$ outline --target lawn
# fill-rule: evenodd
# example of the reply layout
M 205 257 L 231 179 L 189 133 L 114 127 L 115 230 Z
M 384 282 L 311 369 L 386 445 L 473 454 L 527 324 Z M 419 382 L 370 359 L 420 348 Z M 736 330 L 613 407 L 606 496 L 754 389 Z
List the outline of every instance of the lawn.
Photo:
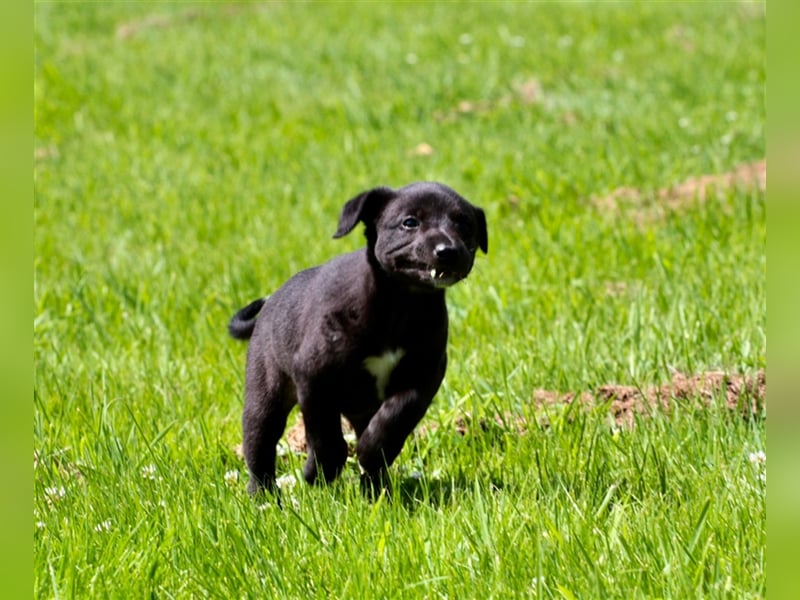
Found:
M 706 390 L 615 416 L 616 398 L 598 393 L 606 385 L 628 386 L 643 396 L 681 374 L 755 378 L 766 369 L 766 193 L 750 167 L 765 159 L 765 3 L 95 3 L 38 1 L 35 5 L 34 514 L 34 597 L 611 598 L 766 597 L 766 410 L 763 395 L 746 390 L 731 405 L 724 389 Z M 450 290 L 449 371 L 429 413 L 392 468 L 395 493 L 372 502 L 360 494 L 355 463 L 330 487 L 291 486 L 304 458 L 289 449 L 279 463 L 284 502 L 247 497 L 245 467 L 239 454 L 245 346 L 227 337 L 227 320 L 243 304 L 275 289 L 296 271 L 364 244 L 360 233 L 332 240 L 341 204 L 365 188 L 441 180 L 487 211 L 490 253 L 479 256 L 469 279 Z

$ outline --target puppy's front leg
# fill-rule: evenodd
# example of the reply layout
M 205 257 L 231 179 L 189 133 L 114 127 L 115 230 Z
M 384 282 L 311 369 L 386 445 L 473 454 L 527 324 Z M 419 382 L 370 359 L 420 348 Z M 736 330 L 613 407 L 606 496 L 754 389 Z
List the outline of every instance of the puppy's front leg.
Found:
M 357 446 L 357 454 L 359 462 L 365 474 L 366 481 L 374 491 L 384 485 L 384 472 L 393 462 L 399 454 L 407 438 L 424 415 L 432 400 L 433 395 L 426 395 L 416 390 L 406 390 L 387 398 L 373 417 L 359 439 Z

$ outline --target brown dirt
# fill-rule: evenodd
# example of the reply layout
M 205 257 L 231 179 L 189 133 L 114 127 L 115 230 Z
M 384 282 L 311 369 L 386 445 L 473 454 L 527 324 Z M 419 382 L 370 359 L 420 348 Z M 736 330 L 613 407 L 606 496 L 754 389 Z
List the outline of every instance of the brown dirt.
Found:
M 723 372 L 714 371 L 691 376 L 680 373 L 675 374 L 671 382 L 658 386 L 640 387 L 608 384 L 601 386 L 594 392 L 585 392 L 578 394 L 538 390 L 534 392 L 533 399 L 537 411 L 558 403 L 569 404 L 576 401 L 589 407 L 610 402 L 609 410 L 618 425 L 633 425 L 635 414 L 648 415 L 658 410 L 666 412 L 679 405 L 688 403 L 697 408 L 710 407 L 717 399 L 724 400 L 724 405 L 731 411 L 750 417 L 760 415 L 766 406 L 766 378 L 764 370 L 751 377 L 727 374 Z
M 125 41 L 136 37 L 145 32 L 153 30 L 177 28 L 199 20 L 215 20 L 224 17 L 233 17 L 245 12 L 257 12 L 269 9 L 268 5 L 255 4 L 251 5 L 241 4 L 231 4 L 212 11 L 204 8 L 192 7 L 170 13 L 151 13 L 140 18 L 122 23 L 116 29 L 115 34 L 118 39 Z
M 737 187 L 766 191 L 766 159 L 750 163 L 740 164 L 731 171 L 719 174 L 709 174 L 692 177 L 672 186 L 659 189 L 654 192 L 630 187 L 620 187 L 605 196 L 591 198 L 591 203 L 601 210 L 615 212 L 625 207 L 630 207 L 641 211 L 648 202 L 652 202 L 651 210 L 641 215 L 643 218 L 663 216 L 663 212 L 677 210 L 696 201 L 704 202 L 718 196 L 724 191 Z
M 118 39 L 125 40 L 135 37 L 146 30 L 171 28 L 186 23 L 193 21 L 201 17 L 202 13 L 197 9 L 188 9 L 172 15 L 162 14 L 151 14 L 139 19 L 123 23 L 118 26 L 115 33 Z
M 766 407 L 766 376 L 763 370 L 751 377 L 727 374 L 718 370 L 690 376 L 678 372 L 668 384 L 641 387 L 610 384 L 600 386 L 593 392 L 567 393 L 545 390 L 535 390 L 531 398 L 536 414 L 540 416 L 535 423 L 536 427 L 547 426 L 547 408 L 559 405 L 568 405 L 576 401 L 587 408 L 609 403 L 609 412 L 618 426 L 631 427 L 635 424 L 635 415 L 649 416 L 658 411 L 667 412 L 680 406 L 701 409 L 717 405 L 727 408 L 731 413 L 749 417 L 761 415 Z M 482 419 L 474 420 L 471 415 L 465 414 L 454 421 L 451 426 L 456 433 L 464 435 L 475 429 L 485 431 L 494 426 L 505 429 L 512 428 L 522 435 L 531 427 L 531 422 L 523 416 L 508 414 L 496 417 L 492 420 Z M 291 451 L 301 454 L 307 452 L 302 418 L 298 413 L 295 424 L 287 431 L 286 441 Z M 349 447 L 351 456 L 354 450 L 354 438 L 352 429 L 346 421 L 342 420 L 343 430 L 350 440 Z M 417 435 L 424 436 L 430 434 L 439 428 L 437 424 L 427 423 L 418 428 Z
M 471 99 L 464 99 L 460 101 L 452 108 L 445 110 L 438 110 L 433 113 L 433 118 L 440 122 L 450 123 L 468 115 L 484 115 L 500 108 L 504 108 L 516 104 L 526 106 L 538 105 L 543 102 L 545 95 L 538 79 L 531 78 L 524 81 L 513 84 L 511 92 L 496 98 L 475 100 Z M 565 117 L 565 121 L 575 118 L 574 114 L 570 113 Z

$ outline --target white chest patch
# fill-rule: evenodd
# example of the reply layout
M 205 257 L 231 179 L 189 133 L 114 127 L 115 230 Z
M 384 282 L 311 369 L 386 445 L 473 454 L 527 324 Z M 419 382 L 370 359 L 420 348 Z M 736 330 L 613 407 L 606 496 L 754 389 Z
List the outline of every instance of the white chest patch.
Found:
M 405 350 L 401 348 L 389 350 L 378 356 L 371 356 L 366 358 L 363 362 L 364 368 L 375 377 L 378 397 L 382 402 L 385 398 L 385 390 L 392 372 L 405 354 Z

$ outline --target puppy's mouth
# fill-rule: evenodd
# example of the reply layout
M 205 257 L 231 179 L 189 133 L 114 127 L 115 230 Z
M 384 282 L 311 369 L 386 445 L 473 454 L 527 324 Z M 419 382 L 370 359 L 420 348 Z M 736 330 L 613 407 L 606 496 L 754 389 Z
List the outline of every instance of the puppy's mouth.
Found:
M 435 287 L 446 287 L 455 283 L 462 278 L 460 275 L 453 271 L 448 271 L 435 267 L 430 269 L 429 274 L 432 282 Z
M 403 260 L 398 262 L 396 266 L 396 272 L 414 280 L 419 283 L 436 288 L 445 288 L 454 284 L 463 279 L 464 274 L 457 270 L 440 266 L 436 266 L 414 261 Z

